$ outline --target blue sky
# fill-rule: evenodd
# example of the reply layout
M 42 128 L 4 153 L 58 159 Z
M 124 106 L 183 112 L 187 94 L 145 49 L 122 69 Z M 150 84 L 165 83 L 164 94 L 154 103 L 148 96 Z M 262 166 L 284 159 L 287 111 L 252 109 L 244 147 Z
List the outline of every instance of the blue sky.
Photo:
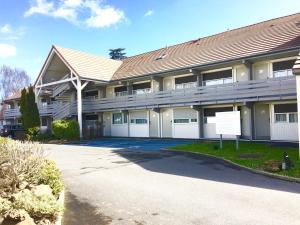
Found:
M 0 65 L 4 64 L 26 70 L 34 81 L 53 43 L 65 47 L 77 49 L 99 55 L 108 56 L 108 49 L 122 47 L 126 48 L 127 57 L 133 55 L 182 42 L 217 33 L 269 19 L 300 12 L 299 0 L 254 0 L 250 1 L 232 0 L 225 1 L 213 0 L 208 1 L 194 0 L 106 0 L 100 1 L 96 0 L 0 0 Z

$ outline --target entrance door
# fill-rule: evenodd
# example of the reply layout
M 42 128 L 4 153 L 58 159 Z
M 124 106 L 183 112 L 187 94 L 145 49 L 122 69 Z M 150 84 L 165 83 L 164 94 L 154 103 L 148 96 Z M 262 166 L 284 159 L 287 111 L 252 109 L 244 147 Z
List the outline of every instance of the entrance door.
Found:
M 256 139 L 261 140 L 269 140 L 270 138 L 270 120 L 269 105 L 267 104 L 256 104 L 254 105 L 255 111 L 255 135 Z

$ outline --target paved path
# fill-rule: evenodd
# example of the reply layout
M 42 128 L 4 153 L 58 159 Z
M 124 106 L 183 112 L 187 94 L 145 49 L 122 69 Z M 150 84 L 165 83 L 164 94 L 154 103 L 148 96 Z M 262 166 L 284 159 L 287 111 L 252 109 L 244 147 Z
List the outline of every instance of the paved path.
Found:
M 149 224 L 186 225 L 190 224 L 205 225 L 290 225 L 300 225 L 300 184 L 278 180 L 242 170 L 221 161 L 199 156 L 181 153 L 175 153 L 164 151 L 159 151 L 161 147 L 177 144 L 177 141 L 151 140 L 107 139 L 102 142 L 97 141 L 80 145 L 45 145 L 49 158 L 54 159 L 62 170 L 68 191 L 67 198 L 67 210 L 64 225 L 94 225 L 113 224 L 136 225 Z

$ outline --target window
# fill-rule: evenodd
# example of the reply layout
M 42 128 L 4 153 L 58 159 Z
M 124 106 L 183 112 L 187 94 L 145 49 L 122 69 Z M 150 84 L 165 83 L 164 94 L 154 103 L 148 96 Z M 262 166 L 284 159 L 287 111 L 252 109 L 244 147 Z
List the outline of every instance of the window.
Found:
M 86 122 L 87 120 L 92 121 L 98 121 L 98 115 L 94 114 L 95 115 L 86 115 L 85 118 Z
M 230 69 L 231 70 L 226 70 L 209 73 L 204 74 L 203 77 L 203 86 L 206 86 L 219 85 L 231 83 L 233 82 L 232 75 L 232 70 Z
M 288 60 L 286 61 L 275 62 L 271 65 L 273 65 L 273 77 L 280 77 L 293 76 L 293 74 L 292 69 L 295 62 L 295 60 Z
M 118 124 L 126 124 L 127 122 L 127 113 L 113 113 L 112 119 L 113 119 L 112 123 L 117 125 Z
M 131 123 L 140 124 L 147 124 L 147 119 L 131 119 L 130 123 L 131 121 Z
M 233 111 L 233 108 L 231 107 L 223 107 L 219 108 L 208 108 L 204 109 L 204 123 L 207 123 L 207 117 L 215 117 L 216 112 L 224 112 Z
M 115 96 L 124 96 L 128 95 L 128 91 L 126 86 L 121 86 L 119 87 L 115 87 L 114 92 L 115 92 Z
M 279 113 L 275 114 L 275 122 L 279 123 L 282 122 L 287 122 L 287 114 L 283 113 Z
M 185 89 L 197 87 L 197 76 L 193 75 L 195 76 L 188 76 L 175 78 L 175 89 Z
M 191 123 L 196 123 L 197 121 L 197 119 L 191 119 Z
M 89 91 L 85 91 L 84 93 L 84 97 L 87 98 L 92 98 L 97 99 L 98 97 L 98 90 L 91 90 Z
M 298 117 L 297 113 L 289 113 L 289 122 L 292 123 L 297 123 L 298 121 Z
M 189 119 L 174 119 L 174 123 L 189 123 Z
M 144 82 L 146 83 L 133 84 L 132 89 L 133 90 L 133 94 L 139 95 L 140 94 L 152 93 L 151 92 L 151 83 L 149 82 Z
M 122 117 L 122 113 L 113 113 L 113 124 L 123 124 Z
M 297 109 L 297 104 L 295 103 L 293 104 L 278 104 L 274 105 L 275 122 L 278 123 L 296 123 L 298 122 Z
M 47 118 L 46 117 L 42 117 L 41 120 L 41 126 L 47 126 L 48 124 Z

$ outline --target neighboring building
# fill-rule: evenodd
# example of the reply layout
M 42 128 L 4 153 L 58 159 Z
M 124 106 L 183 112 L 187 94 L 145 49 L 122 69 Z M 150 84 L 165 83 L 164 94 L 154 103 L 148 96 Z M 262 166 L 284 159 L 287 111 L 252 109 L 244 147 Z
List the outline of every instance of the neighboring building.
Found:
M 168 138 L 217 138 L 215 131 L 215 124 L 207 122 L 207 118 L 215 116 L 215 112 L 237 110 L 241 111 L 242 139 L 298 141 L 298 130 L 296 84 L 292 69 L 300 49 L 300 13 L 292 15 L 275 19 L 168 47 L 127 58 L 121 61 L 109 59 L 57 46 L 53 46 L 35 83 L 36 93 L 43 127 L 49 127 L 52 120 L 67 118 L 77 118 L 83 131 L 83 135 L 96 136 L 145 137 Z M 4 114 L 6 120 L 14 123 L 18 122 L 19 115 L 17 98 L 4 101 L 11 106 Z

